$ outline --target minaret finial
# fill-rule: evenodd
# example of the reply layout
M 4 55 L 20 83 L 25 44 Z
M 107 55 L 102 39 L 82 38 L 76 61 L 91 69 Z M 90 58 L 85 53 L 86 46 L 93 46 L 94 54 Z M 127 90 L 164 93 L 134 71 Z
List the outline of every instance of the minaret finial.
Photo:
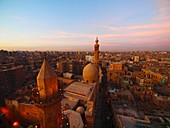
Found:
M 99 41 L 97 36 L 95 42 L 98 43 Z

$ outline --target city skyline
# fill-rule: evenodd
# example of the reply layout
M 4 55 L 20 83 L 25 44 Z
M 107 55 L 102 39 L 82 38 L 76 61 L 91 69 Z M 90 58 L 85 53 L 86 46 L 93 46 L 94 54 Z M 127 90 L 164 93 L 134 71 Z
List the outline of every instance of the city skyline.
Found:
M 0 41 L 1 49 L 8 50 L 27 50 L 31 51 L 36 50 L 41 50 L 45 51 L 47 50 L 70 51 L 93 51 L 92 47 L 94 44 L 95 37 L 99 37 L 99 43 L 101 46 L 101 51 L 111 51 L 146 50 L 170 50 L 170 2 L 167 0 L 144 0 L 140 1 L 130 0 L 126 1 L 110 0 L 106 1 L 102 0 L 86 1 L 54 1 L 46 2 L 48 1 L 20 1 L 22 0 L 14 1 L 8 1 L 2 0 L 0 3 Z

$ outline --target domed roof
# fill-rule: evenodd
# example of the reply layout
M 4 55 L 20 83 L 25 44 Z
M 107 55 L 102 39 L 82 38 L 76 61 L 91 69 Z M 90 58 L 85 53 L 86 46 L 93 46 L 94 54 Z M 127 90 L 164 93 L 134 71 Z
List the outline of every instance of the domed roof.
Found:
M 98 78 L 98 73 L 99 75 L 97 67 L 94 65 L 90 63 L 84 67 L 83 72 L 83 78 L 85 83 L 92 83 L 96 82 L 96 81 Z
M 78 106 L 80 107 L 77 107 L 76 111 L 80 113 L 81 114 L 82 114 L 86 111 L 85 110 L 82 106 Z

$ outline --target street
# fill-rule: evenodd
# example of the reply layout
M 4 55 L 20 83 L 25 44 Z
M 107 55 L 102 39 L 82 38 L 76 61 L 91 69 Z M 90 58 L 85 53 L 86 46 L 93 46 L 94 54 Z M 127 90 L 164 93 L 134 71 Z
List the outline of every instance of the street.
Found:
M 107 102 L 107 97 L 106 88 L 104 87 L 100 87 L 98 94 L 96 106 L 95 111 L 94 126 L 94 128 L 113 128 L 112 119 L 112 112 L 110 107 L 108 103 Z

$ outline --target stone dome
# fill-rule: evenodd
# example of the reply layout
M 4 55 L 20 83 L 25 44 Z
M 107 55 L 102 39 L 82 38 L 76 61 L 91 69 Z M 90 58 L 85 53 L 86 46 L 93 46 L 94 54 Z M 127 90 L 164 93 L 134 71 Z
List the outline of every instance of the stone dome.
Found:
M 82 114 L 86 111 L 85 110 L 82 106 L 78 106 L 80 107 L 77 107 L 76 111 L 80 113 L 81 114 Z
M 83 78 L 85 83 L 93 83 L 97 81 L 99 73 L 98 74 L 98 70 L 96 66 L 90 63 L 84 67 L 83 72 Z

